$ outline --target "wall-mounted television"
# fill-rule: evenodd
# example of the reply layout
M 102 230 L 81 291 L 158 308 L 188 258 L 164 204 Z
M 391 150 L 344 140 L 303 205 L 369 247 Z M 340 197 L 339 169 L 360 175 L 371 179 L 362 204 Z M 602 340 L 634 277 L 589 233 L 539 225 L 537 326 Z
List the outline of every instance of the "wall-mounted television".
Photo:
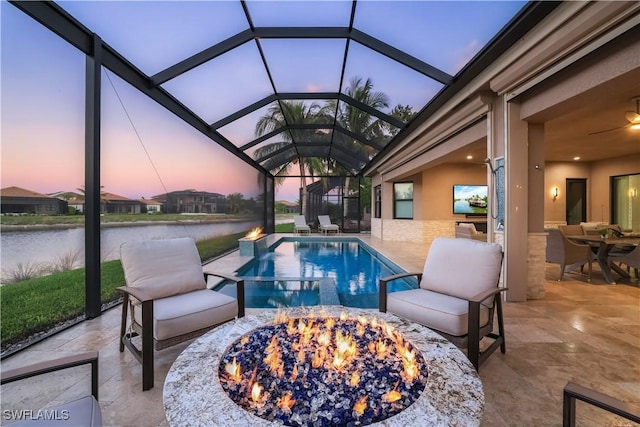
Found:
M 488 185 L 453 185 L 453 214 L 465 214 L 469 216 L 478 215 L 487 215 L 488 199 Z

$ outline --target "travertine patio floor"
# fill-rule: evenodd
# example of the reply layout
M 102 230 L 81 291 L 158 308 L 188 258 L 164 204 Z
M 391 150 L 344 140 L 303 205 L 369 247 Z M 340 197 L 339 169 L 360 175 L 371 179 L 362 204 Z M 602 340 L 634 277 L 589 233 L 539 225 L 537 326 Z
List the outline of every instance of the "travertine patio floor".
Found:
M 546 297 L 540 300 L 505 304 L 505 324 L 507 340 L 507 354 L 495 353 L 480 370 L 486 401 L 482 426 L 534 426 L 561 425 L 562 409 L 562 390 L 567 381 L 573 381 L 640 406 L 640 288 L 632 281 L 614 285 L 605 284 L 599 271 L 595 269 L 591 283 L 578 273 L 566 274 L 563 282 L 557 282 L 558 265 L 547 265 Z M 99 318 L 84 322 L 3 360 L 1 364 L 2 370 L 53 358 L 91 350 L 100 351 L 100 397 L 104 426 L 167 426 L 161 399 L 164 379 L 174 359 L 190 343 L 186 343 L 156 353 L 155 386 L 151 391 L 141 392 L 141 367 L 129 352 L 119 353 L 118 348 L 120 306 L 106 312 Z M 36 409 L 51 401 L 67 400 L 75 396 L 89 392 L 88 369 L 5 386 L 2 390 L 2 409 Z M 359 235 L 363 240 L 409 271 L 421 270 L 428 248 L 423 246 L 378 240 L 367 235 Z M 633 425 L 599 410 L 577 403 L 578 426 L 612 426 Z M 239 260 L 236 253 L 206 267 L 209 269 L 230 269 Z M 5 426 L 9 421 L 2 411 L 1 423 Z

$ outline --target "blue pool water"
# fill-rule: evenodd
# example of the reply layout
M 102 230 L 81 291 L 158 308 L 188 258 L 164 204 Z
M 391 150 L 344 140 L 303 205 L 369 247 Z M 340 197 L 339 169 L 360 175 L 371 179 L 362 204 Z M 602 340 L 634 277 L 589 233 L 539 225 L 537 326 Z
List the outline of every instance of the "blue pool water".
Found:
M 245 306 L 252 308 L 269 308 L 323 305 L 340 305 L 362 308 L 378 308 L 378 282 L 380 278 L 403 272 L 400 268 L 372 250 L 362 245 L 356 239 L 331 241 L 306 239 L 282 239 L 267 252 L 238 271 L 237 275 L 245 278 Z M 415 278 L 395 280 L 389 283 L 389 292 L 407 289 L 418 286 Z M 223 283 L 216 290 L 235 296 L 235 286 Z

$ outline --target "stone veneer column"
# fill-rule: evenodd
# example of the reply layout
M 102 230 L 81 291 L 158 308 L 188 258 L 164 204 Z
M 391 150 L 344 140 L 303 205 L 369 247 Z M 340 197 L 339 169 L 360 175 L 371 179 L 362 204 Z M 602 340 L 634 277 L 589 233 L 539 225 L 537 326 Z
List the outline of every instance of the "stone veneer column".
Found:
M 528 238 L 528 263 L 527 286 L 527 299 L 542 299 L 545 295 L 545 270 L 546 248 L 546 239 L 547 233 L 544 232 L 540 233 L 529 233 Z

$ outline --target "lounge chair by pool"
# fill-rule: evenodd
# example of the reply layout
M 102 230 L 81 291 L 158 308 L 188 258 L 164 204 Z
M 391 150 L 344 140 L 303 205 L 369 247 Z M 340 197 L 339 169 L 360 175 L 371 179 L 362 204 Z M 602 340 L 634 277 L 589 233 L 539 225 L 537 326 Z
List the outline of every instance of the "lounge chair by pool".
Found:
M 296 235 L 305 233 L 310 234 L 311 230 L 309 225 L 306 222 L 306 218 L 302 215 L 296 215 L 294 218 L 294 234 L 297 234 Z
M 318 218 L 320 226 L 320 230 L 322 234 L 327 234 L 331 231 L 336 232 L 334 233 L 339 233 L 339 226 L 336 224 L 331 223 L 331 221 L 328 215 L 319 215 Z

